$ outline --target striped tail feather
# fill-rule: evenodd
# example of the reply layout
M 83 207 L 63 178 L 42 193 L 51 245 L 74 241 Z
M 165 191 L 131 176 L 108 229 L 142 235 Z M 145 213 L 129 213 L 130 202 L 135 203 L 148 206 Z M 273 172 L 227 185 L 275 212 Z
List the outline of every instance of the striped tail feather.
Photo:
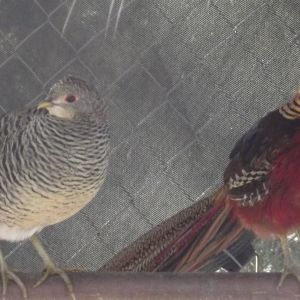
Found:
M 157 226 L 131 244 L 120 252 L 103 266 L 100 270 L 110 272 L 114 271 L 155 272 L 181 272 L 214 271 L 222 267 L 226 266 L 230 272 L 232 270 L 236 271 L 254 255 L 254 251 L 251 244 L 254 236 L 247 231 L 232 217 L 232 211 L 226 204 L 226 191 L 222 188 L 211 196 L 200 200 L 191 206 L 181 211 Z M 243 258 L 240 262 L 239 257 Z

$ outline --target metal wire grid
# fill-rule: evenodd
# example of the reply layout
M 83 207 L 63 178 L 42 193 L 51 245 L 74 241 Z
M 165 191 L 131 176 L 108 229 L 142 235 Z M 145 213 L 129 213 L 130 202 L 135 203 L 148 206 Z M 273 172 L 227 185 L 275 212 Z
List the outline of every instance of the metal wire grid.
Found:
M 222 172 L 227 162 L 228 153 L 239 136 L 266 112 L 285 102 L 299 85 L 299 18 L 300 6 L 297 1 L 247 0 L 235 0 L 233 4 L 226 0 L 212 1 L 208 6 L 206 0 L 155 0 L 151 1 L 141 0 L 125 1 L 115 35 L 114 24 L 121 1 L 115 1 L 111 25 L 105 33 L 111 0 L 101 1 L 76 0 L 68 21 L 65 26 L 66 17 L 73 2 L 58 0 L 1 0 L 0 5 L 0 108 L 2 113 L 36 103 L 45 96 L 45 92 L 52 83 L 66 74 L 77 75 L 95 84 L 109 105 L 112 141 L 112 150 L 108 177 L 104 187 L 87 207 L 70 220 L 45 229 L 40 235 L 50 254 L 59 265 L 68 269 L 96 270 L 109 258 L 152 227 L 211 192 L 222 182 Z M 15 244 L 3 242 L 3 249 L 9 263 L 16 269 L 25 272 L 41 271 L 42 266 L 39 258 L 29 242 Z M 265 254 L 266 247 L 277 254 L 279 245 L 272 241 L 258 244 L 257 251 L 260 255 L 260 270 L 271 271 L 280 269 L 280 260 Z M 245 270 L 254 270 L 253 262 Z

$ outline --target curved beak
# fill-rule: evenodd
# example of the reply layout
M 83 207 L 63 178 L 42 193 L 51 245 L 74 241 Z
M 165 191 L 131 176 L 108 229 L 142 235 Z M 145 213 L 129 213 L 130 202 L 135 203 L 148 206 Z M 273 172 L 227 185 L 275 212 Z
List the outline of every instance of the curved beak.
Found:
M 39 103 L 37 107 L 39 109 L 48 108 L 53 106 L 53 103 L 50 101 L 43 101 Z

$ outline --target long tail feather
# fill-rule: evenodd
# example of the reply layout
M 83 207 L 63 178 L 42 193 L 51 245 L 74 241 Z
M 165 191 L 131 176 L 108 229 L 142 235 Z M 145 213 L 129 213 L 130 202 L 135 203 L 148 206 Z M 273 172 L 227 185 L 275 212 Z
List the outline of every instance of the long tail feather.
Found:
M 240 224 L 233 218 L 231 209 L 225 204 L 226 193 L 222 188 L 212 196 L 199 201 L 157 226 L 141 237 L 135 242 L 124 249 L 101 268 L 102 271 L 145 271 L 149 272 L 158 271 L 193 272 L 197 271 L 216 269 L 227 265 L 229 269 L 237 270 L 239 266 L 230 256 L 231 252 L 236 258 L 240 255 L 239 250 L 247 251 L 247 260 L 244 258 L 240 265 L 245 263 L 254 253 L 251 243 L 253 236 L 250 237 L 248 232 L 242 228 Z

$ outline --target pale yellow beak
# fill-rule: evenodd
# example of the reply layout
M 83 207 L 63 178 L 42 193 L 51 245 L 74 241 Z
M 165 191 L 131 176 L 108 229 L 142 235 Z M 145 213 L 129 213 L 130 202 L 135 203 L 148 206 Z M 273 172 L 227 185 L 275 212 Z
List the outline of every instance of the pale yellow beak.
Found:
M 42 101 L 42 102 L 38 104 L 37 108 L 39 109 L 48 108 L 53 106 L 53 103 L 49 101 Z

